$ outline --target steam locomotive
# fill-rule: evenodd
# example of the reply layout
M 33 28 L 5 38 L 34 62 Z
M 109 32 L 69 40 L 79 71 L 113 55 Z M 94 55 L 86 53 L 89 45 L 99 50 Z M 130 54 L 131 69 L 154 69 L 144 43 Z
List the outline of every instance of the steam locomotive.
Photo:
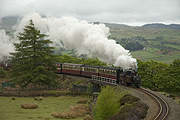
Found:
M 137 71 L 132 69 L 124 70 L 120 68 L 114 67 L 110 67 L 92 66 L 80 64 L 62 63 L 56 63 L 56 73 L 59 74 L 66 74 L 75 76 L 79 76 L 83 77 L 90 78 L 95 81 L 98 81 L 104 83 L 116 85 L 134 86 L 138 88 L 140 87 L 141 82 L 140 78 L 137 73 Z M 9 63 L 0 63 L 0 67 L 6 70 L 10 69 L 10 67 L 11 67 Z
M 56 63 L 57 69 L 57 73 L 60 74 L 65 74 L 79 76 L 83 77 L 92 78 L 92 80 L 94 80 L 110 84 L 119 85 L 131 86 L 135 86 L 135 87 L 139 88 L 141 83 L 140 77 L 138 75 L 136 70 L 128 69 L 129 70 L 124 70 L 120 68 L 112 67 L 105 67 L 95 66 L 91 66 L 80 64 L 62 63 Z

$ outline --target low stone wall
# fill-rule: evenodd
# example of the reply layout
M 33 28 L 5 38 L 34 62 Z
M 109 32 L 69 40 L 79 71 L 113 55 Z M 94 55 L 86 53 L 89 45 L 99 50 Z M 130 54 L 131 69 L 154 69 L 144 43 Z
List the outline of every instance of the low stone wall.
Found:
M 12 91 L 14 90 L 6 90 L 8 91 L 4 91 L 0 93 L 0 96 L 9 96 L 24 97 L 28 97 L 43 96 L 70 96 L 85 95 L 89 95 L 89 93 L 85 92 L 73 92 L 69 91 L 55 90 L 36 90 L 36 91 L 34 90 L 30 91 L 32 90 L 26 91 L 22 91 L 16 90 Z
M 45 88 L 46 89 L 38 88 L 39 89 L 31 88 L 21 89 L 17 87 L 15 88 L 8 87 L 2 88 L 4 87 L 0 86 L 0 96 L 18 96 L 22 97 L 31 96 L 57 96 L 74 95 L 85 95 L 89 94 L 88 86 L 89 80 L 88 78 L 85 78 L 73 76 L 59 74 L 58 76 L 59 86 L 61 87 L 55 88 L 49 88 L 51 89 Z

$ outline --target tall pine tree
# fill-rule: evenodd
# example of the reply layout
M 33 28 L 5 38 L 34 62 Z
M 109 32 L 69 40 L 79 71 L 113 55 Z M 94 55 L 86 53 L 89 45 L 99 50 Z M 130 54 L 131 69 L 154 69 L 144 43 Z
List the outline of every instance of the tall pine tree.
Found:
M 11 53 L 12 57 L 12 75 L 13 81 L 22 87 L 27 87 L 28 85 L 39 86 L 51 86 L 55 85 L 55 81 L 56 75 L 54 72 L 55 68 L 55 58 L 52 54 L 54 48 L 49 46 L 49 44 L 53 43 L 49 40 L 48 39 L 44 39 L 48 36 L 39 32 L 41 31 L 37 29 L 34 25 L 32 20 L 30 20 L 30 24 L 26 26 L 25 25 L 24 31 L 17 36 L 19 40 L 19 43 L 15 43 L 15 52 Z

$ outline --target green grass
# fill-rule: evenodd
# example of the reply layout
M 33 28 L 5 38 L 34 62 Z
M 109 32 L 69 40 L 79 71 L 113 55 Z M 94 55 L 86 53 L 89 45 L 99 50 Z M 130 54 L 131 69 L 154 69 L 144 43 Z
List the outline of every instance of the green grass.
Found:
M 145 51 L 134 51 L 136 52 L 131 52 L 133 56 L 139 59 L 143 60 L 147 60 L 152 59 L 156 57 L 155 55 L 149 52 Z
M 159 61 L 165 63 L 170 63 L 174 61 L 172 60 L 179 59 L 180 57 L 180 53 L 174 53 L 170 55 L 165 55 L 154 53 L 152 53 L 148 51 L 134 51 L 136 52 L 132 52 L 132 56 L 138 59 L 145 60 L 143 61 L 154 60 Z
M 150 39 L 161 36 L 162 37 L 164 37 L 162 38 L 166 40 L 164 41 L 176 41 L 180 43 L 179 39 L 180 37 L 180 30 L 175 29 L 171 29 L 155 28 L 149 28 L 133 27 L 128 27 L 124 28 L 120 28 L 118 29 L 111 28 L 111 32 L 113 36 L 118 36 L 120 38 L 128 38 L 138 36 L 140 36 Z
M 138 59 L 145 60 L 143 61 L 152 60 L 160 61 L 166 63 L 170 63 L 175 59 L 176 59 L 180 58 L 180 51 L 174 51 L 167 54 L 162 54 L 160 51 L 160 49 L 154 48 L 146 48 L 146 50 L 143 50 L 131 52 L 132 56 Z
M 27 98 L 21 97 L 17 97 L 15 101 L 11 100 L 11 97 L 0 97 L 0 120 L 64 120 L 66 119 L 61 119 L 53 118 L 51 115 L 51 113 L 55 112 L 59 112 L 68 111 L 70 107 L 71 106 L 76 104 L 76 102 L 82 98 L 84 97 L 76 97 L 66 96 L 62 96 L 60 97 L 44 97 L 42 101 L 36 101 L 31 97 L 25 97 Z M 19 106 L 22 104 L 26 104 L 27 103 L 33 103 L 38 104 L 39 108 L 35 109 L 23 109 Z M 75 120 L 82 120 L 82 118 L 78 118 L 76 119 L 72 119 Z
M 118 41 L 122 38 L 130 38 L 139 36 L 144 37 L 147 41 L 148 42 L 138 41 L 147 49 L 145 50 L 136 51 L 132 52 L 133 57 L 143 60 L 154 60 L 162 62 L 169 63 L 176 59 L 180 58 L 180 30 L 178 29 L 174 29 L 156 28 L 152 28 L 134 27 L 118 27 L 120 28 L 115 27 L 111 27 L 110 30 L 112 38 L 113 36 Z M 171 51 L 169 53 L 165 54 L 163 53 L 167 51 Z
M 177 49 L 178 50 L 180 50 L 180 46 L 171 44 L 166 44 L 163 46 L 165 46 Z

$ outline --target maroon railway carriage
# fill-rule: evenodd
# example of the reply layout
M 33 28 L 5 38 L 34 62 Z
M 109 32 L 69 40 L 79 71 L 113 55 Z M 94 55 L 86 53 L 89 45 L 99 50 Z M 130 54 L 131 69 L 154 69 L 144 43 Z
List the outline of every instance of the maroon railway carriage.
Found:
M 124 70 L 120 68 L 108 67 L 94 66 L 90 66 L 81 64 L 63 63 L 56 63 L 57 70 L 56 73 L 61 74 L 65 74 L 77 76 L 83 77 L 92 78 L 101 82 L 107 82 L 110 84 L 114 84 L 119 85 L 119 84 L 128 86 L 129 85 L 133 85 L 137 87 L 140 87 L 141 82 L 140 78 L 137 73 L 137 71 L 129 69 L 128 70 Z M 0 68 L 1 67 L 8 70 L 10 66 L 10 64 L 0 64 Z
M 72 75 L 85 77 L 89 78 L 93 78 L 97 80 L 102 82 L 106 82 L 118 85 L 118 84 L 127 85 L 135 85 L 136 87 L 140 87 L 140 78 L 138 76 L 136 71 L 132 70 L 124 70 L 120 68 L 107 67 L 93 66 L 84 65 L 80 64 L 62 63 L 58 63 L 56 64 L 57 68 L 57 73 L 62 74 L 67 74 Z

